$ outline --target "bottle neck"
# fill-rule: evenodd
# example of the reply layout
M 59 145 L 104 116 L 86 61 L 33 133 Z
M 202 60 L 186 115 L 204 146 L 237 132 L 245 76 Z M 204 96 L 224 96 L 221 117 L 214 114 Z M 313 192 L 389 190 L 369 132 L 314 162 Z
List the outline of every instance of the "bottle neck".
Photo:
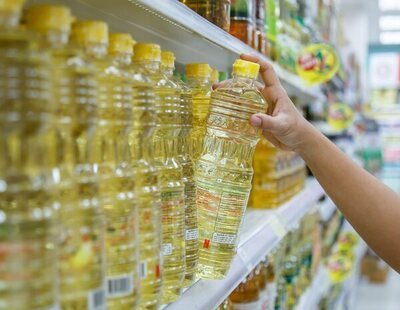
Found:
M 42 40 L 51 47 L 54 48 L 60 48 L 65 47 L 68 43 L 69 32 L 55 31 L 50 30 L 50 31 L 44 33 L 40 33 L 39 35 Z
M 210 78 L 206 76 L 189 76 L 187 77 L 188 83 L 193 84 L 210 84 Z
M 19 23 L 20 17 L 21 12 L 19 11 L 0 11 L 0 29 L 16 29 Z
M 137 60 L 133 62 L 135 63 L 133 64 L 137 64 L 141 67 L 147 70 L 148 72 L 153 73 L 158 73 L 160 70 L 160 63 L 159 61 L 147 60 Z
M 78 44 L 78 48 L 79 47 L 88 55 L 97 58 L 102 58 L 106 57 L 107 53 L 107 44 L 99 43 L 91 43 L 89 44 Z
M 127 66 L 131 65 L 131 62 L 132 54 L 128 53 L 118 53 L 116 54 L 112 54 L 111 57 L 112 57 L 114 62 L 118 65 Z
M 255 79 L 233 73 L 232 83 L 238 83 L 250 86 L 254 85 L 255 81 Z
M 174 68 L 169 67 L 161 66 L 161 69 L 164 74 L 168 77 L 171 78 L 173 75 Z

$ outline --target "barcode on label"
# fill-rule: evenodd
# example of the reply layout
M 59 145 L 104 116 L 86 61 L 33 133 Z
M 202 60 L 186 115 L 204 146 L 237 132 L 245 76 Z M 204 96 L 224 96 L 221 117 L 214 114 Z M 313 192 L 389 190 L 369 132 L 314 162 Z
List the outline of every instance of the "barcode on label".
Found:
M 185 231 L 185 240 L 193 240 L 198 239 L 198 229 L 189 229 Z
M 132 281 L 133 275 L 131 274 L 124 274 L 124 275 L 112 277 L 108 277 L 107 280 L 107 297 L 120 297 L 127 296 L 131 294 L 133 290 L 133 285 Z
M 169 255 L 173 254 L 172 253 L 172 244 L 170 243 L 166 243 L 168 244 L 163 244 L 162 247 L 162 253 L 164 256 Z
M 105 297 L 105 291 L 103 287 L 98 289 L 97 289 L 90 292 L 88 298 L 88 309 L 93 310 L 101 310 L 105 309 L 106 300 Z
M 228 234 L 218 233 L 214 233 L 212 239 L 212 241 L 216 243 L 232 245 L 235 244 L 236 236 L 235 234 Z
M 139 263 L 139 271 L 140 279 L 146 279 L 147 277 L 148 270 L 147 269 L 147 263 L 146 261 Z

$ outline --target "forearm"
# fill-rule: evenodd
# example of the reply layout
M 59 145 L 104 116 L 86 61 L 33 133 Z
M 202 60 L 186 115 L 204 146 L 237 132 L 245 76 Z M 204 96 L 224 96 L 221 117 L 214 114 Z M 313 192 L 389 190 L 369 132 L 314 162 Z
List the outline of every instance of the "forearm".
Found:
M 330 141 L 309 124 L 304 130 L 305 140 L 297 150 L 327 193 L 349 221 L 374 251 L 389 263 L 395 270 L 400 271 L 400 198 L 391 190 L 367 172 L 358 166 Z

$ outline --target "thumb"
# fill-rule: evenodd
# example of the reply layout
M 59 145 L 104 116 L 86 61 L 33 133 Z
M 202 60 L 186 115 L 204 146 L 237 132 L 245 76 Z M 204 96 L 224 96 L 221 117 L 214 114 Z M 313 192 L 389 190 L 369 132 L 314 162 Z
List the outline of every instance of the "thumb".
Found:
M 252 126 L 260 128 L 264 130 L 273 130 L 276 126 L 276 119 L 273 117 L 269 115 L 261 113 L 257 113 L 257 114 L 252 115 L 250 119 L 250 123 Z

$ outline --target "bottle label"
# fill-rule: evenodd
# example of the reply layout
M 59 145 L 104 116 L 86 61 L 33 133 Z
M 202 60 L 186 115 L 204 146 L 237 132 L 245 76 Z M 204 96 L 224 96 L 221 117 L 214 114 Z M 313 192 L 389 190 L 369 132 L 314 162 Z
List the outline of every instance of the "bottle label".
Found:
M 125 274 L 118 276 L 108 277 L 107 280 L 107 297 L 111 297 L 111 298 L 128 296 L 128 295 L 132 294 L 133 290 L 133 274 L 131 273 L 129 274 Z
M 170 243 L 166 243 L 168 244 L 163 244 L 162 247 L 162 254 L 165 256 L 171 255 L 172 253 L 172 244 Z
M 96 289 L 89 292 L 88 299 L 88 309 L 93 310 L 104 310 L 106 307 L 106 300 L 104 287 L 103 287 Z
M 223 244 L 234 245 L 236 240 L 236 235 L 234 234 L 215 233 L 214 233 L 213 232 L 212 240 L 213 242 Z
M 198 229 L 189 229 L 185 231 L 185 240 L 189 241 L 190 240 L 194 240 L 198 239 Z
M 144 262 L 140 262 L 139 267 L 139 275 L 141 280 L 146 279 L 148 275 L 147 262 L 148 261 L 142 261 Z
M 260 309 L 260 303 L 258 299 L 257 301 L 245 303 L 233 303 L 233 308 L 236 310 L 253 310 Z
M 269 308 L 267 309 L 274 309 L 275 307 L 275 301 L 276 297 L 277 289 L 276 283 L 272 282 L 267 285 L 267 289 L 269 298 Z
M 259 297 L 260 303 L 260 307 L 259 309 L 263 310 L 267 310 L 269 309 L 269 305 L 270 301 L 269 300 L 268 287 L 266 287 L 260 294 L 260 299 Z

